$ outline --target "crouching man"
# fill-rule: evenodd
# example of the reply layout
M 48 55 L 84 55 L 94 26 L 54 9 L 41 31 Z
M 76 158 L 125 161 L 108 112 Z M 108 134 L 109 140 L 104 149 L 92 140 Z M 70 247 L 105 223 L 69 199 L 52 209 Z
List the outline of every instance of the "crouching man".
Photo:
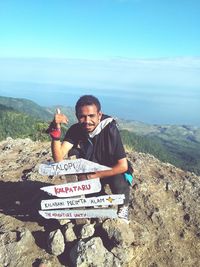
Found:
M 112 117 L 102 114 L 101 109 L 101 105 L 98 99 L 91 95 L 83 95 L 77 102 L 75 108 L 78 122 L 70 127 L 66 133 L 63 142 L 60 141 L 61 131 L 61 124 L 63 123 L 68 124 L 68 118 L 63 114 L 56 114 L 49 128 L 49 132 L 52 139 L 52 154 L 55 161 L 56 162 L 62 161 L 65 156 L 75 155 L 80 158 L 82 158 L 110 167 L 110 170 L 100 171 L 87 175 L 87 179 L 100 178 L 103 190 L 105 184 L 109 184 L 110 187 L 113 194 L 125 194 L 125 200 L 123 205 L 119 206 L 118 213 L 118 217 L 128 221 L 128 207 L 129 201 L 130 185 L 126 177 L 128 166 L 125 152 L 117 126 L 115 121 Z

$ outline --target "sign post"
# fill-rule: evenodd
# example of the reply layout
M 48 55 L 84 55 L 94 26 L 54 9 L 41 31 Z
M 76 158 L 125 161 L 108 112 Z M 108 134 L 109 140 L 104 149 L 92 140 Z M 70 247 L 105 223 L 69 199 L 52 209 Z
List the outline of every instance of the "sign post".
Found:
M 75 219 L 98 218 L 117 218 L 117 210 L 109 207 L 115 205 L 123 204 L 125 198 L 124 194 L 106 195 L 91 197 L 85 198 L 81 197 L 81 195 L 87 195 L 93 193 L 97 193 L 101 191 L 101 184 L 99 178 L 87 180 L 57 185 L 48 186 L 40 188 L 42 190 L 53 196 L 59 197 L 55 199 L 41 200 L 41 210 L 39 210 L 39 214 L 46 219 Z M 57 163 L 50 163 L 46 164 L 44 163 L 39 166 L 39 173 L 43 175 L 52 175 L 75 174 L 81 174 L 94 172 L 111 169 L 110 168 L 84 159 L 73 159 L 71 160 L 65 160 L 61 162 Z

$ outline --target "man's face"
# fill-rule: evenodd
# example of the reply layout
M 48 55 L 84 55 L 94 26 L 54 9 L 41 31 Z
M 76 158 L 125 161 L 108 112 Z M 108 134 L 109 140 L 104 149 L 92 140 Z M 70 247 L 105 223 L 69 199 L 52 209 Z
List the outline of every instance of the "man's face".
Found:
M 77 119 L 78 117 L 79 124 L 80 122 L 84 130 L 86 130 L 86 132 L 92 132 L 96 127 L 99 123 L 102 115 L 102 113 L 97 111 L 97 109 L 96 105 L 92 104 L 93 105 L 86 105 L 80 108 L 78 114 Z

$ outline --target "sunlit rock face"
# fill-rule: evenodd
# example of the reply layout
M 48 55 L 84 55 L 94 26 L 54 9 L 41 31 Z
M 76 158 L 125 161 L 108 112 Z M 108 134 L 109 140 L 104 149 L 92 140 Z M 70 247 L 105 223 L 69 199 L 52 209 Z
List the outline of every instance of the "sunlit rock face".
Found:
M 93 266 L 156 267 L 198 266 L 200 259 L 200 212 L 200 177 L 192 173 L 183 171 L 170 164 L 163 163 L 148 154 L 134 152 L 126 154 L 134 166 L 135 181 L 131 191 L 129 214 L 131 223 L 127 224 L 117 219 L 100 220 L 96 219 L 79 221 L 71 220 L 46 220 L 38 214 L 41 200 L 53 197 L 40 190 L 41 187 L 75 181 L 77 176 L 41 176 L 38 172 L 39 166 L 42 162 L 52 160 L 49 143 L 34 142 L 28 139 L 20 139 L 14 140 L 9 138 L 0 143 L 0 232 L 0 266 L 15 267 L 20 266 L 38 266 L 41 261 L 45 261 L 47 266 Z M 52 233 L 58 233 L 52 242 Z

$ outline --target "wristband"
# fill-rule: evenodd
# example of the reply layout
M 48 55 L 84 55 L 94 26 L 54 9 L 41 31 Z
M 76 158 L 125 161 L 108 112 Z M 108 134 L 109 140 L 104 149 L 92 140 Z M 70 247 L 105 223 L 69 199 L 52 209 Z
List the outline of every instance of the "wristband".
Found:
M 59 128 L 52 128 L 49 132 L 50 137 L 51 135 L 52 140 L 60 140 L 61 134 L 61 129 Z

